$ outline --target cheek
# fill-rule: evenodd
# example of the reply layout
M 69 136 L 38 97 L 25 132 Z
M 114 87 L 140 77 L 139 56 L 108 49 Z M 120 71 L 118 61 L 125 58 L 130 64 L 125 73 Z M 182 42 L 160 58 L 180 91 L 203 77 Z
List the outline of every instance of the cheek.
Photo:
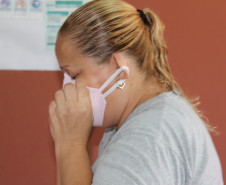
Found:
M 93 72 L 91 73 L 86 75 L 85 77 L 87 86 L 95 88 L 98 88 L 100 83 L 100 79 L 102 79 L 102 76 L 100 74 Z
M 82 77 L 84 81 L 87 85 L 87 86 L 95 88 L 100 88 L 109 77 L 111 73 L 109 73 L 108 68 L 105 68 L 101 66 L 95 66 L 94 68 L 93 66 L 91 70 L 91 68 L 86 70 L 83 73 L 82 71 L 81 79 Z

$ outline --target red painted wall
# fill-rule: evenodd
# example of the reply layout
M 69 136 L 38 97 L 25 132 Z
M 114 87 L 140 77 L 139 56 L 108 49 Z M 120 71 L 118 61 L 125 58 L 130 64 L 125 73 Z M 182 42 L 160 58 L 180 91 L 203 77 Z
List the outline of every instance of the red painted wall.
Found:
M 226 112 L 226 49 L 225 45 L 226 41 L 226 0 L 208 0 L 170 1 L 164 0 L 160 1 L 154 0 L 127 0 L 140 9 L 148 7 L 155 11 L 161 18 L 164 22 L 166 26 L 165 35 L 169 50 L 169 61 L 176 80 L 179 82 L 186 93 L 191 96 L 195 96 L 199 95 L 202 103 L 200 107 L 208 118 L 210 123 L 218 127 L 221 134 L 217 136 L 212 135 L 212 137 L 221 160 L 224 173 L 226 175 L 226 148 L 225 144 L 226 138 L 226 120 L 225 116 Z M 56 168 L 54 152 L 54 145 L 50 135 L 48 117 L 48 104 L 54 97 L 55 91 L 60 88 L 63 76 L 61 72 L 14 71 L 0 71 L 0 179 L 0 185 L 52 185 L 56 184 Z M 89 144 L 89 150 L 92 163 L 94 162 L 97 156 L 98 145 L 103 133 L 103 129 L 99 128 L 93 130 Z

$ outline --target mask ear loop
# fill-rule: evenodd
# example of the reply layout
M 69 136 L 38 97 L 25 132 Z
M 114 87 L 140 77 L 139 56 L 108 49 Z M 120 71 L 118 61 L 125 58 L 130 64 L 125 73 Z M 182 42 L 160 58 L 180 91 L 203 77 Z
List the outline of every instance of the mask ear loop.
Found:
M 125 82 L 126 80 L 127 79 L 122 79 L 120 80 L 116 83 L 107 91 L 102 95 L 105 97 L 107 96 L 114 91 L 118 86 L 119 84 Z
M 119 75 L 123 70 L 128 70 L 129 72 L 129 68 L 127 66 L 123 66 L 121 67 L 110 77 L 109 78 L 99 89 L 101 92 L 115 79 L 115 77 Z M 112 86 L 112 88 L 111 88 L 105 93 L 103 94 L 105 94 L 111 89 L 116 85 L 115 89 L 117 87 L 118 83 L 120 80 L 116 83 L 116 84 Z

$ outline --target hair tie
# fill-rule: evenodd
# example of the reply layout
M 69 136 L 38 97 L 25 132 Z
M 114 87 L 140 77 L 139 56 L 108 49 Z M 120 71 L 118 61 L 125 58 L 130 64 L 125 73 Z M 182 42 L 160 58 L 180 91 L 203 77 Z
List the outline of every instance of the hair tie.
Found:
M 139 9 L 136 10 L 139 12 L 140 16 L 146 26 L 147 25 L 149 24 L 147 17 L 143 11 Z

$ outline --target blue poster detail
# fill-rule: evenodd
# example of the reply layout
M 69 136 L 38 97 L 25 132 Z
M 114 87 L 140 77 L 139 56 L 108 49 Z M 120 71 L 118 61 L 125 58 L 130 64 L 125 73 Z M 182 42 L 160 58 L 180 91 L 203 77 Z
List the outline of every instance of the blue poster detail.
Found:
M 39 0 L 32 0 L 31 5 L 32 3 L 32 7 L 37 9 L 38 8 L 41 6 L 41 1 Z

